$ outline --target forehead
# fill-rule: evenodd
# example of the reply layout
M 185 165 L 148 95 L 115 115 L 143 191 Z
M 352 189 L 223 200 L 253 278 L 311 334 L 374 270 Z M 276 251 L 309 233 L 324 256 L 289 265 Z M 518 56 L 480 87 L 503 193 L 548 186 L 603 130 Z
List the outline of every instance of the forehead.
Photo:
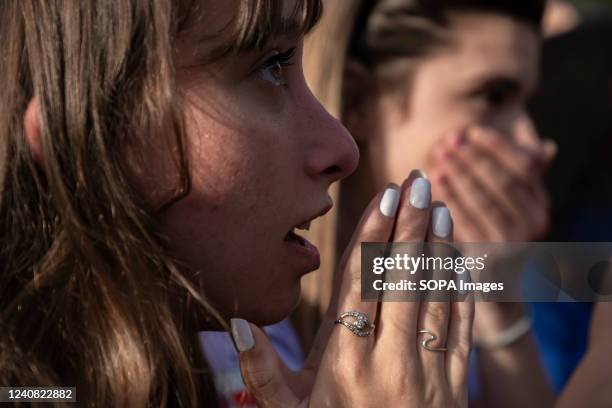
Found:
M 495 75 L 516 79 L 523 83 L 527 82 L 526 86 L 533 87 L 537 79 L 541 44 L 539 35 L 527 24 L 506 16 L 490 13 L 462 12 L 451 14 L 450 18 L 451 26 L 452 46 L 445 49 L 432 57 L 442 57 L 452 60 L 454 68 L 457 72 L 467 76 Z
M 189 37 L 196 42 L 207 45 L 211 48 L 218 46 L 231 39 L 232 35 L 236 34 L 237 29 L 236 24 L 243 22 L 238 20 L 240 10 L 245 7 L 244 0 L 195 0 L 191 8 L 191 12 L 186 20 L 181 33 L 183 37 Z M 255 13 L 268 13 L 279 12 L 282 21 L 289 21 L 297 5 L 297 0 L 286 0 L 278 1 L 270 0 L 258 9 Z M 255 19 L 261 19 L 261 16 L 255 16 Z

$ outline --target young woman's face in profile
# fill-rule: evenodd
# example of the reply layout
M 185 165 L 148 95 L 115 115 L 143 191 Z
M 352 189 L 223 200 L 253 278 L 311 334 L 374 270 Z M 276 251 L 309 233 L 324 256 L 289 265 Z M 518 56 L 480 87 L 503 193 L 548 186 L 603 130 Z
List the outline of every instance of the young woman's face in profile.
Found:
M 540 39 L 536 32 L 527 25 L 509 17 L 497 14 L 464 12 L 453 15 L 450 35 L 454 42 L 454 46 L 441 48 L 419 62 L 406 87 L 407 103 L 403 106 L 397 103 L 397 96 L 390 96 L 383 101 L 381 128 L 377 155 L 387 159 L 375 161 L 384 168 L 379 173 L 380 179 L 399 181 L 413 168 L 427 169 L 427 157 L 434 152 L 441 138 L 475 124 L 491 127 L 510 137 L 516 137 L 520 128 L 521 138 L 535 138 L 526 109 L 527 98 L 534 91 L 538 80 L 540 49 Z
M 225 57 L 212 63 L 204 63 L 216 46 L 228 40 L 225 28 L 234 16 L 235 1 L 215 1 L 205 3 L 204 16 L 193 22 L 177 40 L 179 85 L 185 96 L 186 129 L 192 182 L 190 194 L 169 208 L 160 217 L 164 232 L 169 238 L 172 254 L 201 280 L 204 296 L 226 317 L 241 317 L 262 324 L 278 321 L 287 315 L 298 299 L 300 277 L 319 266 L 318 251 L 295 236 L 296 228 L 329 210 L 332 204 L 328 191 L 330 184 L 352 172 L 357 165 L 358 151 L 349 133 L 321 107 L 307 88 L 302 71 L 302 40 L 298 35 L 287 33 L 276 36 L 261 50 Z M 285 2 L 289 10 L 293 2 Z

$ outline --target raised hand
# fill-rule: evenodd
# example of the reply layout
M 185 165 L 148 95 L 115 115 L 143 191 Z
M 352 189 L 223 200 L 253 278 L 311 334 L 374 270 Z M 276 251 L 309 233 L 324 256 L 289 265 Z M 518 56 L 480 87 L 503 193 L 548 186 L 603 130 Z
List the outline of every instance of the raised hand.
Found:
M 470 302 L 365 302 L 361 300 L 361 242 L 450 242 L 452 238 L 452 222 L 449 211 L 439 203 L 432 212 L 430 183 L 426 179 L 411 177 L 401 187 L 391 186 L 374 198 L 366 210 L 342 259 L 334 286 L 334 296 L 304 370 L 294 374 L 285 367 L 273 349 L 263 331 L 254 325 L 238 319 L 232 321 L 233 335 L 240 353 L 242 374 L 248 389 L 262 407 L 334 407 L 429 406 L 440 407 L 467 406 L 467 388 L 466 381 L 474 305 Z M 345 318 L 353 330 L 336 323 L 343 312 L 357 311 L 368 319 L 355 328 L 356 319 L 352 317 Z M 428 334 L 418 334 L 421 329 L 436 335 L 436 339 L 424 345 Z
M 447 138 L 432 156 L 430 174 L 434 183 L 435 195 L 446 203 L 453 213 L 455 224 L 455 238 L 460 242 L 486 242 L 527 241 L 541 239 L 548 229 L 549 211 L 549 200 L 543 184 L 543 173 L 556 153 L 555 145 L 549 141 L 521 145 L 505 137 L 493 130 L 480 127 L 471 127 L 465 131 Z

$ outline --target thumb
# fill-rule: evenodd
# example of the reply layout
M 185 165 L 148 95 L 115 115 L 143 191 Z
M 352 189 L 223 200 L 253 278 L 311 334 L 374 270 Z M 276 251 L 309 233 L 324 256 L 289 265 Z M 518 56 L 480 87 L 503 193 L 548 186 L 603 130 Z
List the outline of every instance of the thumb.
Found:
M 288 407 L 297 406 L 299 402 L 297 397 L 292 392 L 283 373 L 283 366 L 281 361 L 265 333 L 258 327 L 242 319 L 231 319 L 231 326 L 232 336 L 240 355 L 240 364 L 243 380 L 248 390 L 255 399 L 259 407 Z

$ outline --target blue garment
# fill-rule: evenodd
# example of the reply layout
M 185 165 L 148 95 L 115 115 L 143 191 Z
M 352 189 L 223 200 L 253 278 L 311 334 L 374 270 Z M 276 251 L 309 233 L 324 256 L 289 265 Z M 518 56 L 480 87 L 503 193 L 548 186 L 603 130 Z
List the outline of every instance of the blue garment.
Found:
M 533 320 L 533 329 L 542 361 L 551 382 L 557 392 L 562 389 L 582 358 L 587 348 L 587 340 L 592 309 L 592 303 L 573 302 L 575 303 L 535 302 L 529 304 L 529 311 Z
M 542 360 L 551 381 L 557 391 L 561 390 L 582 358 L 587 348 L 588 335 L 593 305 L 589 303 L 574 302 L 568 303 L 549 303 L 529 303 L 529 309 L 533 322 L 533 328 L 535 336 L 541 355 Z M 564 214 L 564 219 L 571 220 L 561 234 L 564 242 L 607 242 L 612 240 L 612 209 L 590 206 Z

